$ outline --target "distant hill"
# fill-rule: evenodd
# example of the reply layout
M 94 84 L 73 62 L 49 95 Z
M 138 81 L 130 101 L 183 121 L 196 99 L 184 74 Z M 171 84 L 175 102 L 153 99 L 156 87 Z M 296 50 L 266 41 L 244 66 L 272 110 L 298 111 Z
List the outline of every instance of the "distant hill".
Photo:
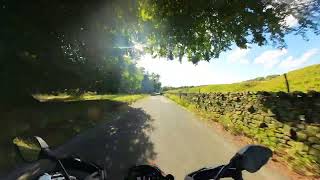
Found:
M 285 80 L 283 75 L 272 75 L 265 77 L 261 77 L 246 81 L 238 83 L 228 84 L 219 84 L 211 85 L 199 86 L 188 88 L 180 88 L 172 90 L 166 92 L 179 92 L 196 93 L 200 92 L 204 93 L 211 92 L 229 92 L 252 91 L 286 91 Z M 320 91 L 320 64 L 318 64 L 296 70 L 288 72 L 287 75 L 290 87 L 290 91 L 301 91 L 305 92 L 311 90 Z
M 259 81 L 263 81 L 270 80 L 276 77 L 281 76 L 279 75 L 268 75 L 270 76 L 263 77 L 259 77 L 252 79 L 244 81 L 245 82 Z

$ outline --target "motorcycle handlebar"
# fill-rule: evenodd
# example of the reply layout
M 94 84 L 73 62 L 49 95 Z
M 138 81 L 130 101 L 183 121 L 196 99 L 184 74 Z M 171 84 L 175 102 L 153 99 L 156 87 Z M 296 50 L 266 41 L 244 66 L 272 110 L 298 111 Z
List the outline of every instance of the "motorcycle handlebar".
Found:
M 217 179 L 229 177 L 233 178 L 235 180 L 243 180 L 241 171 L 233 167 L 231 167 L 228 165 L 223 165 L 213 168 L 203 168 L 190 174 L 186 176 L 185 180 L 202 180 Z M 216 175 L 221 174 L 218 176 Z

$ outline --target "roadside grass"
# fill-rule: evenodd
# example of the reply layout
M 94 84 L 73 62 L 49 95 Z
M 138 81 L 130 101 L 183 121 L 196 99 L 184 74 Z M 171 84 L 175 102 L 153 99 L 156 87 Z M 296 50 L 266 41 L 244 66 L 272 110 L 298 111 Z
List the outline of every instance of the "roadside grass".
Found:
M 170 94 L 166 94 L 164 95 L 178 104 L 190 110 L 194 110 L 196 109 L 194 105 L 191 104 L 186 101 L 185 102 L 182 98 L 181 100 L 180 97 L 176 95 Z
M 100 100 L 108 100 L 121 102 L 128 103 L 132 103 L 149 95 L 145 94 L 114 94 L 98 95 L 94 93 L 86 93 L 79 96 L 73 96 L 65 93 L 61 93 L 56 95 L 46 94 L 37 94 L 33 95 L 35 98 L 42 102 L 53 102 L 51 101 L 58 102 L 64 102 L 81 101 Z
M 182 88 L 166 91 L 172 93 L 177 93 L 181 92 L 188 93 L 197 93 L 202 92 L 200 93 L 219 92 L 232 92 L 255 91 L 274 91 L 272 92 L 282 91 L 286 92 L 285 80 L 283 75 L 276 77 L 269 80 L 257 81 L 251 81 L 229 84 L 221 84 L 200 86 L 189 88 Z M 309 90 L 320 91 L 320 64 L 316 65 L 310 66 L 304 68 L 292 71 L 287 73 L 290 89 L 292 91 L 299 91 L 306 92 Z
M 189 111 L 194 113 L 198 116 L 202 118 L 204 120 L 211 120 L 218 121 L 212 117 L 216 116 L 215 115 L 214 113 L 211 113 L 207 111 L 202 110 L 196 107 L 196 105 L 190 103 L 182 99 L 178 96 L 173 94 L 165 94 L 165 96 L 173 101 L 183 107 Z

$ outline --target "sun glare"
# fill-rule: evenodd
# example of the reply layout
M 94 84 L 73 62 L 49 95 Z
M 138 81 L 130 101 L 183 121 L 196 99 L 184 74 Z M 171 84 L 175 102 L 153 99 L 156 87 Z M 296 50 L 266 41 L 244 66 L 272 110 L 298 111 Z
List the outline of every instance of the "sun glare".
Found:
M 146 47 L 144 45 L 136 42 L 134 42 L 134 46 L 133 46 L 135 50 L 142 51 L 140 52 L 144 51 L 144 47 Z

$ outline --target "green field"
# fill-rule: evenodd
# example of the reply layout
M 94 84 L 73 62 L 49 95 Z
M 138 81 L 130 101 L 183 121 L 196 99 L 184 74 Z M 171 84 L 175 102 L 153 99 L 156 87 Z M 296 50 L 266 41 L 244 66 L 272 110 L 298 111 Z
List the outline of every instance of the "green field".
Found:
M 102 95 L 98 95 L 94 93 L 88 93 L 78 96 L 73 96 L 68 94 L 62 93 L 57 95 L 43 94 L 39 94 L 33 95 L 35 98 L 42 102 L 48 102 L 52 101 L 59 102 L 64 102 L 81 101 L 100 100 L 108 100 L 122 102 L 131 103 L 143 98 L 147 96 L 146 94 L 114 94 Z
M 181 92 L 190 93 L 195 93 L 202 92 L 200 93 L 219 92 L 231 92 L 254 91 L 286 91 L 285 80 L 283 75 L 282 75 L 269 80 L 257 81 L 251 81 L 229 84 L 224 84 L 210 85 L 200 86 L 189 88 L 182 88 L 166 91 L 173 93 Z M 289 82 L 290 87 L 290 91 L 301 91 L 306 92 L 310 90 L 320 91 L 320 64 L 317 64 L 300 69 L 292 71 L 287 73 L 287 77 Z

